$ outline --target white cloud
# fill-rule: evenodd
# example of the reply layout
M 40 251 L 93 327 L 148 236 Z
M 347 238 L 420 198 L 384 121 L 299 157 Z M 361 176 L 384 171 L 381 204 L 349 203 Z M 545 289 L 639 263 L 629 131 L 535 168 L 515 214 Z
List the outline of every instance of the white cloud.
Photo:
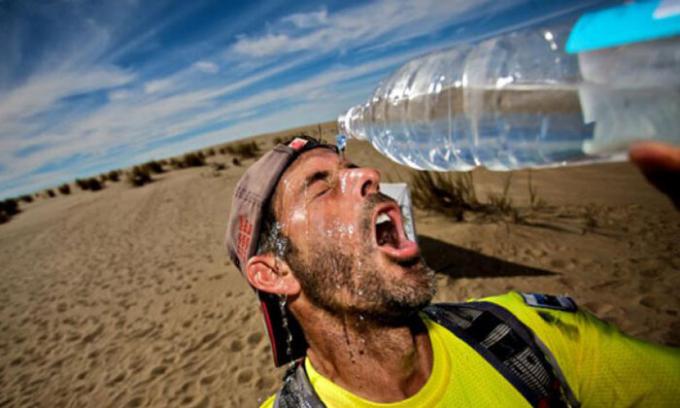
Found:
M 290 22 L 295 26 L 299 28 L 310 28 L 319 26 L 324 25 L 328 22 L 328 14 L 326 9 L 323 9 L 317 12 L 301 13 L 296 13 L 285 17 L 280 20 L 283 22 Z
M 219 67 L 214 62 L 206 61 L 198 61 L 192 65 L 201 72 L 213 74 L 218 72 L 219 71 Z
M 167 79 L 160 79 L 149 81 L 144 84 L 144 92 L 147 94 L 151 94 L 155 93 L 160 92 L 169 88 L 173 85 L 172 79 Z
M 505 8 L 515 2 L 499 2 L 468 0 L 441 1 L 437 0 L 407 1 L 384 0 L 342 10 L 335 13 L 329 13 L 325 10 L 317 12 L 301 14 L 294 14 L 284 17 L 268 33 L 257 36 L 240 36 L 232 48 L 233 52 L 250 57 L 263 57 L 277 55 L 284 55 L 304 50 L 313 50 L 324 53 L 371 44 L 377 40 L 395 42 L 399 42 L 434 32 L 453 23 L 474 8 L 488 7 Z M 289 30 L 290 22 L 299 30 Z
M 112 88 L 126 84 L 133 80 L 134 75 L 113 67 L 92 67 L 87 70 L 81 71 L 64 72 L 58 71 L 39 75 L 29 78 L 26 83 L 14 89 L 7 95 L 0 99 L 0 136 L 4 133 L 1 128 L 10 123 L 19 121 L 49 109 L 57 102 L 67 97 L 94 91 Z
M 122 100 L 127 99 L 131 96 L 131 92 L 128 90 L 115 90 L 110 92 L 109 91 L 108 96 L 109 100 L 114 101 L 118 101 Z
M 233 49 L 236 53 L 254 57 L 263 57 L 283 51 L 287 53 L 293 51 L 295 40 L 283 34 L 273 35 L 269 34 L 258 38 L 252 39 L 245 36 L 240 36 Z

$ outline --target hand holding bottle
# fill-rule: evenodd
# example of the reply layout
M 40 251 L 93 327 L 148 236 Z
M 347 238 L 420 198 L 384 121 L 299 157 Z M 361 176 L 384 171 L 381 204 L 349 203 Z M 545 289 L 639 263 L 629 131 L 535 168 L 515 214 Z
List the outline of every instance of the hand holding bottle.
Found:
M 680 147 L 676 147 L 669 144 L 658 142 L 642 142 L 632 145 L 629 151 L 629 158 L 641 171 L 650 183 L 672 200 L 676 209 L 680 210 Z

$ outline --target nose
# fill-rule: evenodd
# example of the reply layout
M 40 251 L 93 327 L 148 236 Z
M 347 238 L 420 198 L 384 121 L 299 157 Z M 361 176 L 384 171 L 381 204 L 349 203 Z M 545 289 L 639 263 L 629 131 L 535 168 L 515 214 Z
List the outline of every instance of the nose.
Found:
M 348 173 L 346 175 L 350 180 L 350 188 L 347 192 L 353 195 L 357 195 L 363 198 L 370 194 L 379 192 L 380 174 L 378 170 L 371 168 L 351 168 L 344 170 Z

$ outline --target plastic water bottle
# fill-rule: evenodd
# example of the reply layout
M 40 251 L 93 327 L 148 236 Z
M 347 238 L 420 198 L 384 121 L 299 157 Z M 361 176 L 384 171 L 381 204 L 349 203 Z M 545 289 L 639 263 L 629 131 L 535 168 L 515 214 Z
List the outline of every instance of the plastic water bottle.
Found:
M 383 82 L 365 104 L 353 107 L 338 118 L 339 132 L 361 140 L 367 140 L 379 151 L 396 162 L 421 170 L 466 171 L 478 166 L 484 166 L 492 170 L 510 170 L 531 167 L 550 167 L 625 159 L 627 147 L 634 140 L 653 139 L 680 143 L 680 42 L 678 37 L 634 44 L 579 54 L 569 54 L 563 51 L 574 20 L 563 21 L 544 27 L 529 27 L 472 44 L 467 43 L 408 62 Z

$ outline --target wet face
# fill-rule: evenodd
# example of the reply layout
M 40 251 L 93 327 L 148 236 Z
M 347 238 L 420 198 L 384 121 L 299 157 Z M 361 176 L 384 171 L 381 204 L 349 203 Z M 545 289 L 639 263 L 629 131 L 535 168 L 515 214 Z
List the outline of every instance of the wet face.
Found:
M 380 175 L 375 169 L 360 168 L 342 159 L 330 149 L 317 148 L 303 154 L 283 175 L 278 185 L 274 201 L 274 208 L 283 233 L 289 238 L 292 246 L 286 260 L 301 284 L 303 292 L 315 305 L 335 314 L 359 314 L 387 321 L 397 319 L 418 310 L 429 302 L 434 294 L 433 272 L 422 261 L 417 244 L 408 240 L 404 232 L 402 217 L 397 203 L 379 192 Z

